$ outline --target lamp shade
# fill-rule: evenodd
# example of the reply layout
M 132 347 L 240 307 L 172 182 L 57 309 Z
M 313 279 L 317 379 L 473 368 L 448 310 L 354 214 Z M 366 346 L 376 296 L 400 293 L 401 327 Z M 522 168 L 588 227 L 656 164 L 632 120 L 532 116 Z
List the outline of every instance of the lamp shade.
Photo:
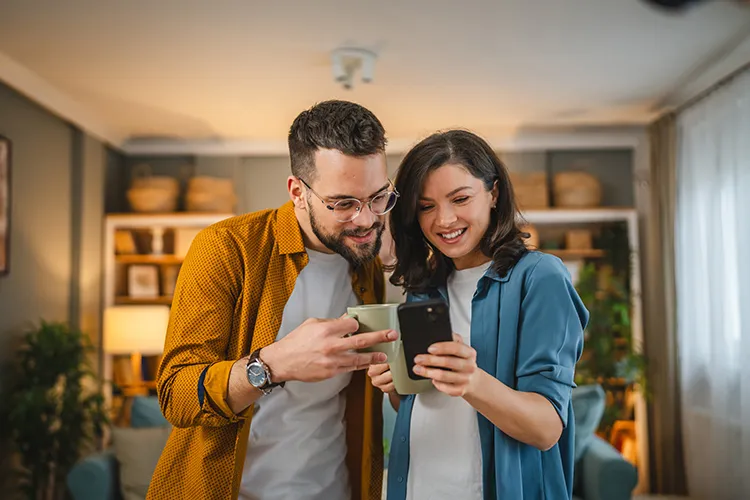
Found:
M 104 351 L 111 354 L 130 354 L 137 353 L 145 355 L 155 355 L 163 352 L 170 311 L 168 306 L 155 305 L 133 306 L 114 306 L 106 308 L 104 314 Z

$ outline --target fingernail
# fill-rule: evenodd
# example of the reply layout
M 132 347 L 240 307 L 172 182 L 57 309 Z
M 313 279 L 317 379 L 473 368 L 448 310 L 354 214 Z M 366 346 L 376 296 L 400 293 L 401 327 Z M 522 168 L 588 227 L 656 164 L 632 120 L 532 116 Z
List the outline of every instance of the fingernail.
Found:
M 414 360 L 415 363 L 420 364 L 423 359 L 423 357 L 421 356 L 416 356 Z
M 387 337 L 388 340 L 396 340 L 398 337 L 398 335 L 396 331 L 392 330 L 388 332 L 386 337 Z
M 429 347 L 428 350 L 429 353 L 434 354 L 437 350 L 437 348 L 433 345 Z
M 423 372 L 423 368 L 420 366 L 415 366 L 414 368 L 414 372 L 418 374 Z
M 380 363 L 387 361 L 387 355 L 383 353 L 377 353 L 375 356 L 375 360 Z

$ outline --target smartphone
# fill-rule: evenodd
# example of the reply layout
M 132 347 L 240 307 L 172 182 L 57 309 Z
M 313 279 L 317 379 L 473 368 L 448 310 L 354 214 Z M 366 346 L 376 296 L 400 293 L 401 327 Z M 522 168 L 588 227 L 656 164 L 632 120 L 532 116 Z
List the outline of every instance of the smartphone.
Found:
M 401 337 L 408 375 L 412 380 L 424 380 L 425 378 L 414 373 L 414 358 L 420 354 L 427 354 L 430 346 L 435 343 L 451 341 L 453 340 L 448 303 L 441 299 L 432 299 L 426 301 L 403 303 L 398 306 L 398 313 Z

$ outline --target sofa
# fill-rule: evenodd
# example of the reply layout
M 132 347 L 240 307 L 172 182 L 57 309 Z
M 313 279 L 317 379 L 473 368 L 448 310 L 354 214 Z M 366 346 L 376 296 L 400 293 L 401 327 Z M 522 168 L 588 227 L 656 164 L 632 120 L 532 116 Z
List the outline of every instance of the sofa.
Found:
M 148 481 L 171 428 L 162 415 L 156 397 L 136 397 L 133 402 L 131 413 L 131 428 L 113 429 L 113 445 L 112 449 L 86 457 L 73 468 L 66 479 L 73 500 L 131 500 L 144 499 Z M 578 500 L 615 500 L 630 499 L 638 480 L 636 468 L 624 459 L 610 444 L 598 437 L 595 433 L 604 412 L 605 394 L 599 385 L 575 387 L 572 398 L 576 423 L 574 497 Z M 395 415 L 389 404 L 384 403 L 385 436 L 391 435 Z

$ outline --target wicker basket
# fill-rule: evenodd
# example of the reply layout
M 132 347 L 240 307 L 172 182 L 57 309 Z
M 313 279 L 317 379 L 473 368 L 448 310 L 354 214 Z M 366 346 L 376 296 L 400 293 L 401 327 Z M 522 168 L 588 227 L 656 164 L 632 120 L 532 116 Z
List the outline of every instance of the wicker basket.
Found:
M 586 208 L 599 206 L 601 202 L 602 191 L 600 182 L 596 177 L 588 173 L 580 171 L 568 171 L 556 174 L 553 181 L 554 203 L 556 207 L 579 208 Z
M 131 188 L 127 192 L 127 197 L 131 207 L 136 212 L 150 213 L 167 212 L 172 212 L 176 210 L 179 193 L 179 183 L 177 179 L 167 176 L 152 176 L 150 166 L 143 164 L 134 167 L 133 171 L 134 177 L 131 184 Z
M 206 212 L 231 213 L 235 210 L 236 197 L 231 179 L 227 179 L 207 176 L 197 176 L 190 179 L 186 199 L 186 207 L 188 211 Z
M 528 173 L 510 172 L 510 177 L 517 203 L 520 209 L 526 209 L 545 208 L 549 207 L 549 200 L 547 184 L 547 175 L 543 172 Z

